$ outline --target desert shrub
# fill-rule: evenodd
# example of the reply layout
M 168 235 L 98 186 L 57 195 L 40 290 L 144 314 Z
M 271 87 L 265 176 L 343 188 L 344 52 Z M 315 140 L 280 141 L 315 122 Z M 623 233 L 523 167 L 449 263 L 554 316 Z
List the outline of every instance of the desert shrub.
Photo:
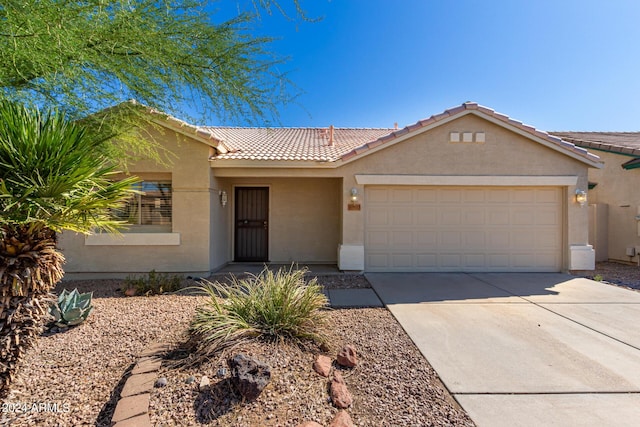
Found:
M 159 295 L 165 293 L 179 291 L 182 287 L 182 277 L 175 275 L 170 275 L 162 273 L 158 273 L 154 270 L 151 270 L 147 275 L 139 276 L 128 276 L 125 280 L 125 289 L 135 289 L 135 294 L 148 296 L 153 295 Z
M 61 328 L 79 325 L 85 321 L 93 309 L 92 301 L 93 293 L 79 293 L 76 288 L 70 292 L 64 289 L 55 301 L 52 302 L 49 308 L 49 313 L 52 319 L 52 323 Z
M 250 275 L 247 279 L 240 280 L 233 278 L 231 284 L 212 283 L 204 280 L 198 288 L 209 297 L 205 305 L 198 307 L 190 328 L 194 342 L 198 343 L 199 350 L 207 354 L 213 354 L 223 349 L 248 339 L 262 337 L 300 341 L 312 341 L 321 344 L 326 342 L 327 312 L 328 301 L 315 277 L 306 283 L 304 276 L 306 269 L 291 269 L 280 269 L 275 273 L 266 268 L 258 275 Z
M 595 281 L 596 281 L 600 282 L 604 280 L 603 276 L 599 274 L 598 274 L 593 277 L 594 282 Z

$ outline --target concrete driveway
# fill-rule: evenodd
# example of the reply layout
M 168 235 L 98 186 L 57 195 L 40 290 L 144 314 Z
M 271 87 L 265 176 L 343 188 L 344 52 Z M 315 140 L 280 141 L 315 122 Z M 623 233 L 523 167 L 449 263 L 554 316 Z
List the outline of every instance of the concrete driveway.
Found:
M 563 274 L 529 273 L 525 274 L 405 273 L 376 273 L 365 275 L 383 302 L 397 319 L 437 372 L 448 389 L 479 426 L 640 426 L 640 293 Z

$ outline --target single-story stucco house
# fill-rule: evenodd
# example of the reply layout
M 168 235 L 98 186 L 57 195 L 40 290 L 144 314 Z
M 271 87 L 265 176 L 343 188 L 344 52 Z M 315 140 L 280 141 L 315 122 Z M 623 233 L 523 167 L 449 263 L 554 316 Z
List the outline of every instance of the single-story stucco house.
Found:
M 142 178 L 145 194 L 136 198 L 121 214 L 133 225 L 121 235 L 97 234 L 86 237 L 64 232 L 59 243 L 67 259 L 67 277 L 114 277 L 155 271 L 204 276 L 232 262 L 333 263 L 341 269 L 374 272 L 399 271 L 550 272 L 593 269 L 595 253 L 589 243 L 589 211 L 585 201 L 590 169 L 604 166 L 598 156 L 581 147 L 472 102 L 468 102 L 401 129 L 195 127 L 167 115 L 152 111 L 155 138 L 177 156 L 170 167 L 144 160 L 130 165 L 130 172 Z
M 600 156 L 604 164 L 603 169 L 589 169 L 589 189 L 588 194 L 590 214 L 589 241 L 595 249 L 597 262 L 609 260 L 640 263 L 640 169 L 640 132 L 553 132 L 553 134 L 561 137 L 565 140 L 595 152 Z

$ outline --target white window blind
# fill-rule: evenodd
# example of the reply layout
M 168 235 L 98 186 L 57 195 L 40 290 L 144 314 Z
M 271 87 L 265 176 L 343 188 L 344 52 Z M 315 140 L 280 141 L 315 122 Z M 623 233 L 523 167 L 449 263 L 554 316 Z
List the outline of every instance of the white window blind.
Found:
M 115 216 L 119 219 L 123 220 L 132 225 L 161 225 L 170 226 L 172 221 L 172 196 L 171 183 L 162 181 L 144 181 L 136 185 L 136 189 L 143 192 L 129 200 L 123 208 L 114 211 Z

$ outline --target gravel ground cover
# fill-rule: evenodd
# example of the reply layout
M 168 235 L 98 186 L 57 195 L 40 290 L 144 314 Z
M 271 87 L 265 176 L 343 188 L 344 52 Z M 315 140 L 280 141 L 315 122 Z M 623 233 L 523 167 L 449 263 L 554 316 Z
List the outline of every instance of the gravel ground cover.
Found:
M 119 290 L 124 285 L 121 280 L 65 282 L 57 289 L 78 287 L 81 292 L 93 291 L 95 310 L 85 324 L 62 333 L 45 334 L 27 354 L 23 367 L 0 411 L 0 425 L 31 426 L 109 426 L 123 379 L 132 367 L 143 348 L 154 342 L 165 342 L 177 345 L 185 339 L 186 328 L 197 305 L 202 303 L 203 297 L 183 295 L 124 298 Z M 149 411 L 155 426 L 213 425 L 245 426 L 262 425 L 293 425 L 307 419 L 318 421 L 326 425 L 336 412 L 327 399 L 326 381 L 309 369 L 317 350 L 302 349 L 281 343 L 260 343 L 237 349 L 266 360 L 274 367 L 274 380 L 257 402 L 242 404 L 227 388 L 225 379 L 215 377 L 224 360 L 216 360 L 195 368 L 180 370 L 163 367 L 161 372 L 168 380 L 167 387 L 154 390 Z M 349 411 L 356 425 L 474 425 L 440 384 L 436 374 L 390 314 L 385 309 L 332 310 L 334 336 L 332 352 L 343 343 L 353 343 L 360 349 L 363 362 L 353 370 L 344 372 L 345 379 L 354 396 L 354 405 Z M 580 276 L 602 279 L 604 283 L 640 290 L 640 266 L 613 262 L 598 263 L 594 272 L 586 272 Z M 327 288 L 365 288 L 371 286 L 362 275 L 319 275 L 320 282 Z M 198 383 L 203 374 L 211 378 L 211 386 L 205 394 L 198 391 Z M 196 382 L 187 385 L 188 376 L 196 377 Z M 185 285 L 194 285 L 195 281 L 185 281 Z M 225 279 L 217 276 L 210 279 Z
M 0 425 L 29 426 L 108 426 L 125 376 L 136 362 L 138 354 L 148 345 L 155 342 L 169 343 L 176 346 L 186 338 L 185 333 L 196 307 L 204 301 L 202 296 L 176 295 L 124 298 L 118 290 L 124 284 L 118 280 L 68 282 L 59 286 L 94 292 L 94 311 L 83 325 L 56 334 L 45 334 L 27 354 L 20 372 L 0 413 Z M 224 360 L 213 360 L 196 368 L 178 370 L 163 367 L 161 372 L 168 380 L 167 387 L 155 389 L 150 401 L 150 415 L 154 426 L 220 425 L 229 426 L 291 426 L 308 419 L 328 425 L 336 411 L 327 398 L 327 382 L 311 370 L 311 364 L 318 350 L 311 348 L 303 349 L 283 343 L 249 344 L 237 349 L 265 360 L 273 366 L 272 382 L 255 403 L 241 403 L 229 389 L 227 379 L 215 377 Z M 360 351 L 361 363 L 352 370 L 344 372 L 345 380 L 354 397 L 354 405 L 348 410 L 357 426 L 474 425 L 456 404 L 441 384 L 436 374 L 395 320 L 386 309 L 331 310 L 333 337 L 328 355 L 345 343 L 353 343 Z M 365 277 L 329 275 L 318 278 L 327 287 L 368 287 Z M 211 386 L 204 392 L 198 391 L 198 384 L 203 374 L 211 378 Z M 186 379 L 193 375 L 197 380 L 187 385 Z
M 589 271 L 578 275 L 599 280 L 605 283 L 623 287 L 636 290 L 640 290 L 640 266 L 633 264 L 626 264 L 614 262 L 596 262 L 596 268 L 593 272 Z

